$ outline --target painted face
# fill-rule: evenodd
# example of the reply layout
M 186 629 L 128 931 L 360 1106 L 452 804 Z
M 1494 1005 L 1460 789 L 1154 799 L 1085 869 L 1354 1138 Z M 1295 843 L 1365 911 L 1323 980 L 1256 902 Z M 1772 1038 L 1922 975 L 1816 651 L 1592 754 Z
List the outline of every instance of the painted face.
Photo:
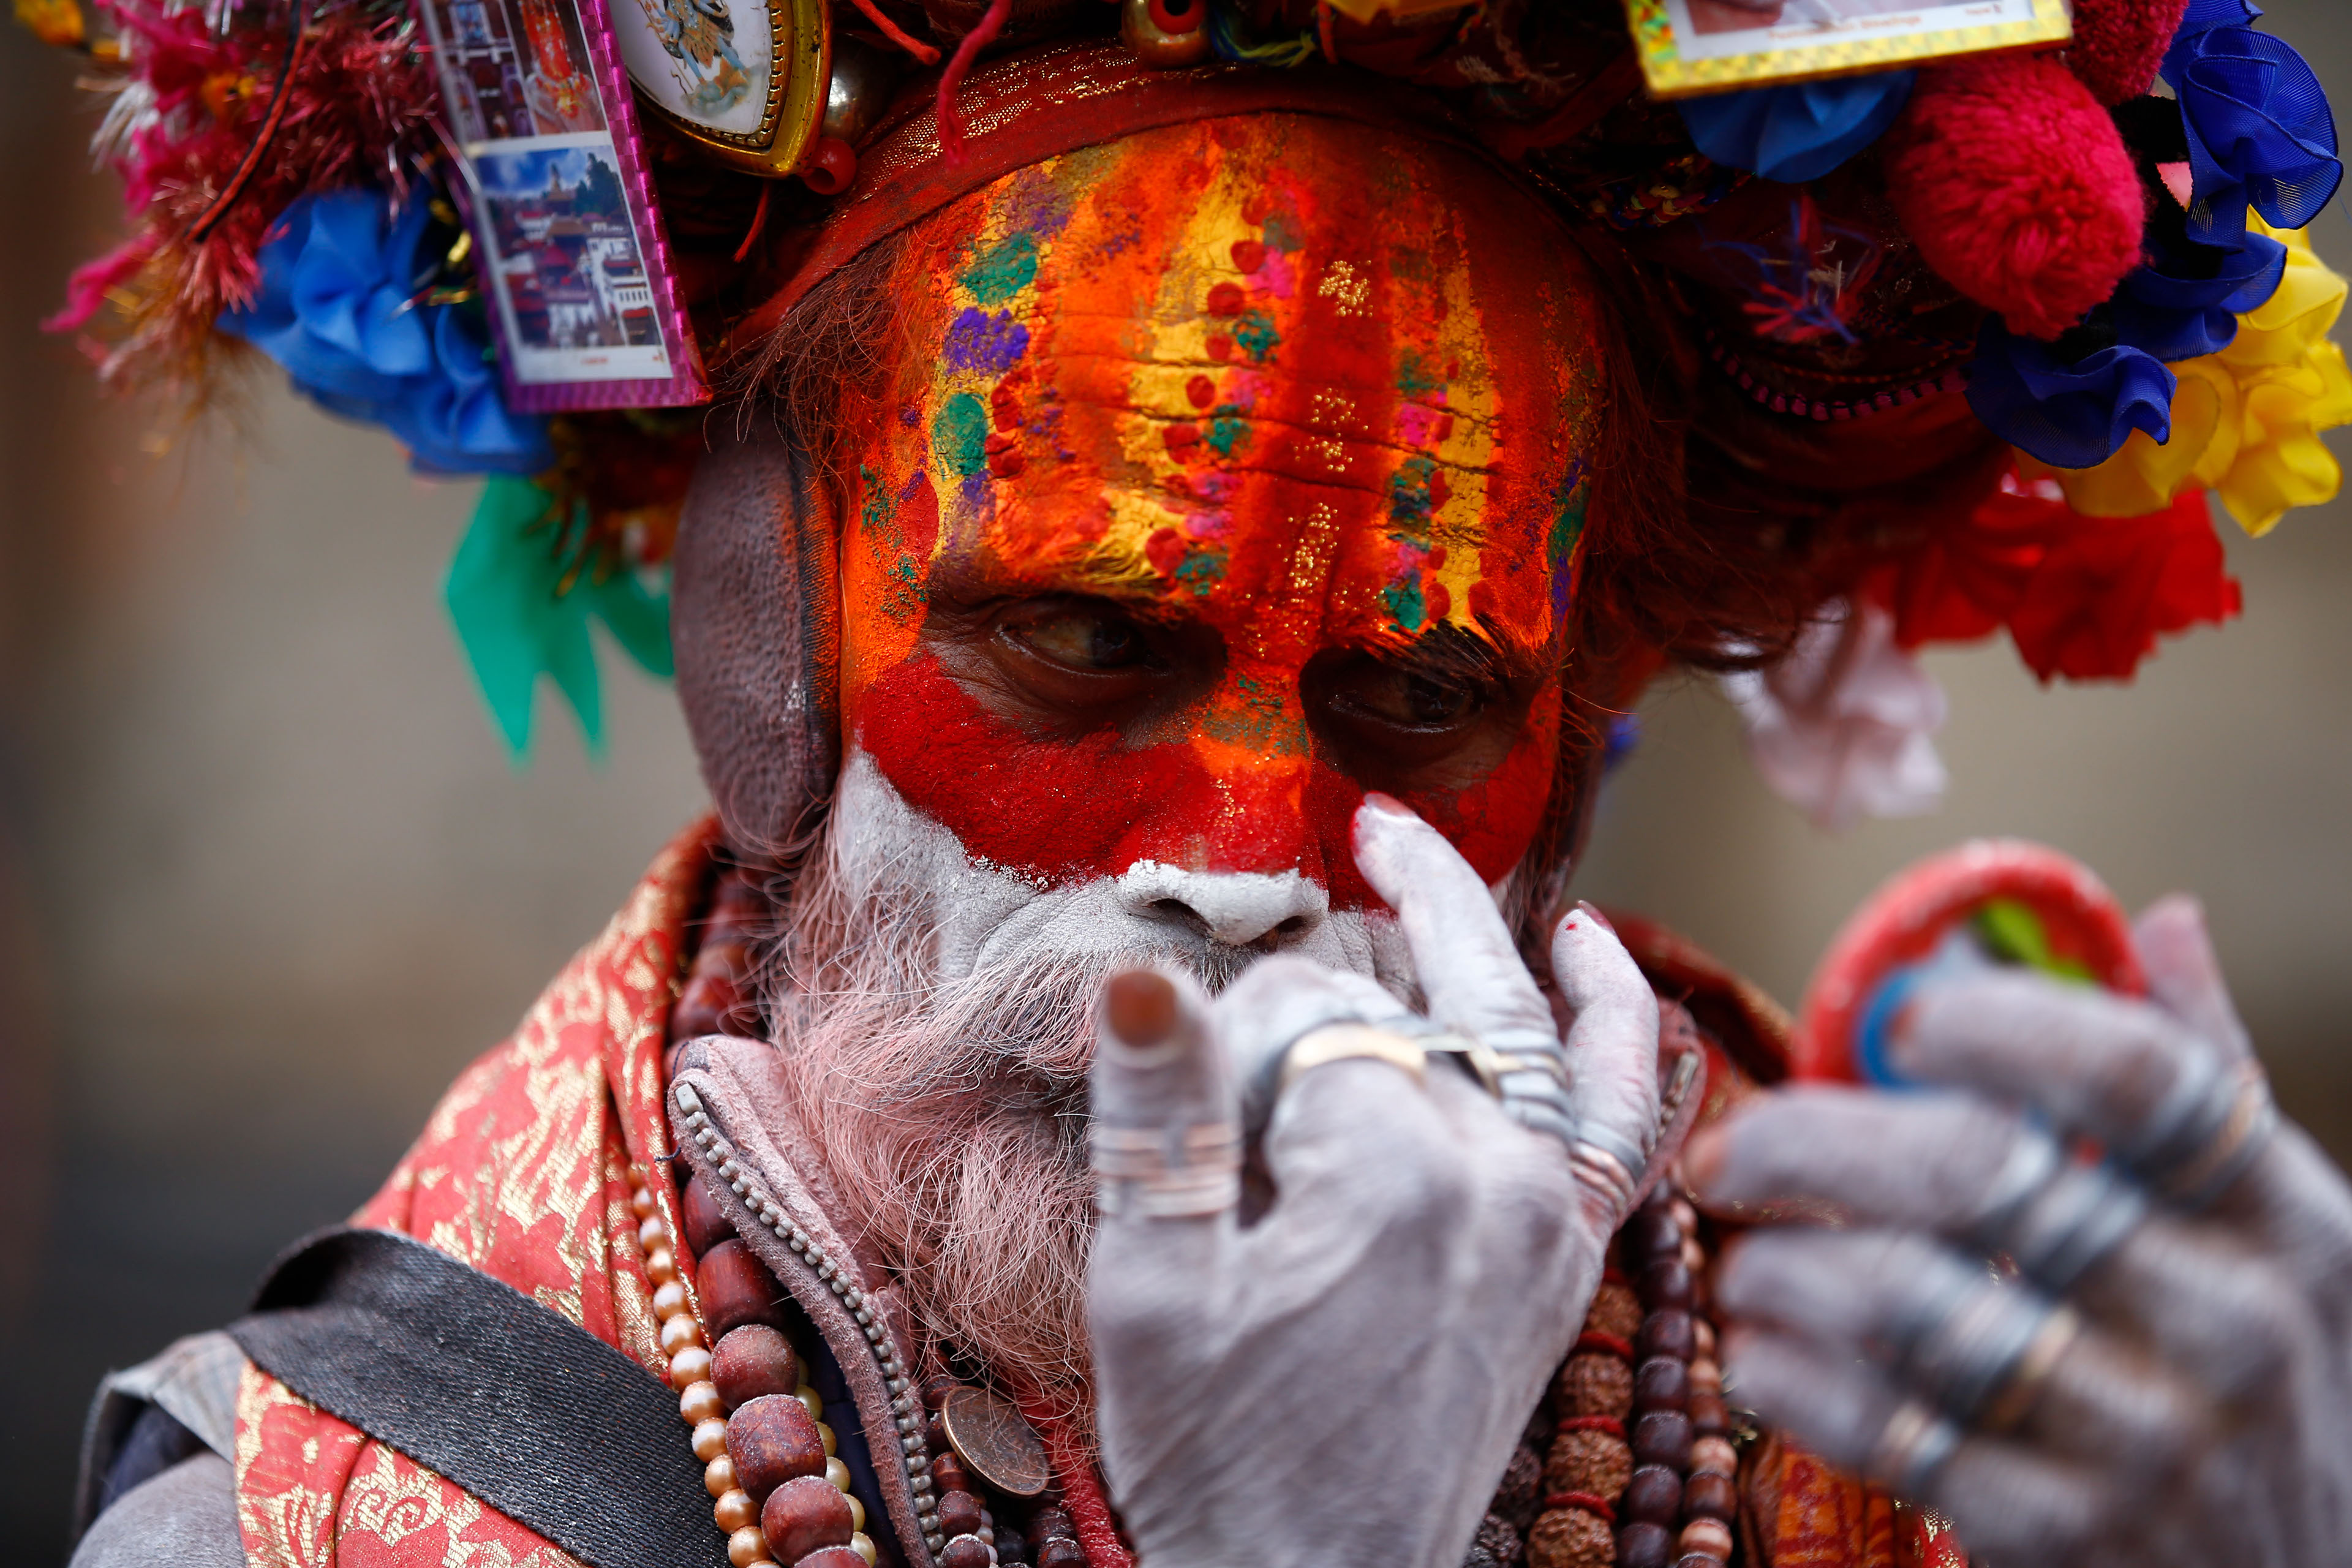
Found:
M 1438 825 L 1491 883 L 1506 879 L 1543 827 L 1561 764 L 1559 668 L 1588 492 L 1583 454 L 1600 397 L 1593 293 L 1559 231 L 1538 205 L 1467 156 L 1406 137 L 1307 116 L 1200 121 L 1073 153 L 1008 176 L 913 229 L 892 285 L 902 331 L 894 360 L 847 414 L 841 708 L 856 772 L 953 836 L 968 859 L 1035 889 L 1220 878 L 1286 888 L 1327 913 L 1379 907 L 1349 855 L 1349 820 L 1368 788 L 1396 794 Z M 1279 942 L 1285 929 L 1218 931 L 1214 914 L 1201 916 L 1219 941 Z

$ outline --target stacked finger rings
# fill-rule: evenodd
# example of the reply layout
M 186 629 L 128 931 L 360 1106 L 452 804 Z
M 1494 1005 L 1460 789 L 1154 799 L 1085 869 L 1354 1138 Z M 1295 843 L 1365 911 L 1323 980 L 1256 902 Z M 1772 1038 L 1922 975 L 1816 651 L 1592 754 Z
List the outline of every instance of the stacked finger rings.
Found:
M 2002 1283 L 1956 1256 L 1917 1282 L 1917 1295 L 1892 1335 L 1895 1360 L 1914 1394 L 1897 1406 L 1880 1433 L 1870 1465 L 1874 1477 L 1906 1497 L 1921 1497 L 1971 1429 L 1999 1435 L 2022 1424 L 2083 1331 L 2079 1318 L 2060 1299 L 2162 1205 L 2189 1212 L 2211 1203 L 2247 1170 L 2276 1128 L 2277 1115 L 2265 1080 L 2256 1067 L 2193 1062 L 2134 1137 L 2116 1140 L 2105 1160 L 2085 1161 L 2044 1130 L 2022 1128 L 1970 1232 L 1981 1251 L 2013 1262 L 2021 1283 Z
M 1421 1080 L 1430 1056 L 1448 1058 L 1492 1095 L 1503 1110 L 1522 1127 L 1559 1141 L 1581 1180 L 1612 1197 L 1620 1213 L 1630 1208 L 1648 1153 L 1600 1128 L 1580 1129 L 1571 1100 L 1571 1079 L 1565 1051 L 1555 1039 L 1532 1036 L 1503 1042 L 1476 1038 L 1413 1016 L 1403 1016 L 1374 1025 L 1355 1021 L 1325 1023 L 1308 1030 L 1274 1058 L 1276 1097 L 1313 1068 L 1344 1059 L 1376 1059 L 1394 1065 Z
M 1243 1140 L 1238 1123 L 1227 1120 L 1174 1126 L 1119 1127 L 1096 1121 L 1089 1130 L 1090 1163 L 1097 1178 L 1097 1207 L 1106 1215 L 1133 1215 L 1149 1218 L 1192 1218 L 1215 1215 L 1234 1206 L 1239 1200 Z

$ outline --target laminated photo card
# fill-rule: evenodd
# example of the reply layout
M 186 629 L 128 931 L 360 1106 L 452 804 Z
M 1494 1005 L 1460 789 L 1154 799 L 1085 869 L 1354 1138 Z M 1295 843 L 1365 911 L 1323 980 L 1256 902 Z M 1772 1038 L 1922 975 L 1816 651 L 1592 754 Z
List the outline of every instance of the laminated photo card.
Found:
M 510 406 L 524 412 L 697 404 L 709 395 L 653 203 L 628 84 L 600 0 L 417 0 L 439 72 L 446 130 L 463 174 L 458 184 L 477 245 Z
M 2068 0 L 1958 0 L 1946 5 L 1908 0 L 1627 0 L 1636 47 L 1653 94 L 1669 98 L 1890 69 L 1971 54 L 2053 47 L 2072 38 Z

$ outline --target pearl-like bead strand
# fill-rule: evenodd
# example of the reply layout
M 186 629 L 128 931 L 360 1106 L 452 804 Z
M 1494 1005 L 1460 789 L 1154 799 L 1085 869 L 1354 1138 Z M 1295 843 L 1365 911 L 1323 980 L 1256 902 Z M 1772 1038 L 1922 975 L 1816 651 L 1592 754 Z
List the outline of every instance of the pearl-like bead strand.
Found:
M 647 1275 L 656 1287 L 651 1302 L 671 1384 L 679 1391 L 681 1418 L 691 1429 L 691 1450 L 705 1465 L 705 1486 L 714 1498 L 713 1521 L 728 1535 L 727 1551 L 731 1568 L 777 1568 L 758 1524 L 759 1510 L 737 1485 L 726 1447 L 725 1409 L 716 1386 L 709 1379 L 711 1360 L 701 1326 L 693 1314 L 677 1260 L 673 1238 L 648 1187 L 640 1180 L 632 1180 L 631 1208 L 640 1218 L 637 1238 Z

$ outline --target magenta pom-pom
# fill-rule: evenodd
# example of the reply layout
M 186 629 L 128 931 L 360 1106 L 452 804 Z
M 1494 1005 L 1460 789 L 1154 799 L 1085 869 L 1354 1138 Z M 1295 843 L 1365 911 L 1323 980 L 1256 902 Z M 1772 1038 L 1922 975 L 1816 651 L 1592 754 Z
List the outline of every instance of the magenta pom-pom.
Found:
M 2101 103 L 2112 106 L 2147 94 L 2152 87 L 2159 65 L 2180 24 L 2189 0 L 2074 0 L 2074 37 L 2065 57 L 2068 67 Z
M 2109 297 L 2140 259 L 2146 207 L 2136 168 L 2107 112 L 2053 55 L 1979 58 L 1923 69 L 1910 103 L 1884 142 L 1887 194 L 1925 261 L 1965 295 L 1999 312 L 2019 335 L 2053 339 Z

